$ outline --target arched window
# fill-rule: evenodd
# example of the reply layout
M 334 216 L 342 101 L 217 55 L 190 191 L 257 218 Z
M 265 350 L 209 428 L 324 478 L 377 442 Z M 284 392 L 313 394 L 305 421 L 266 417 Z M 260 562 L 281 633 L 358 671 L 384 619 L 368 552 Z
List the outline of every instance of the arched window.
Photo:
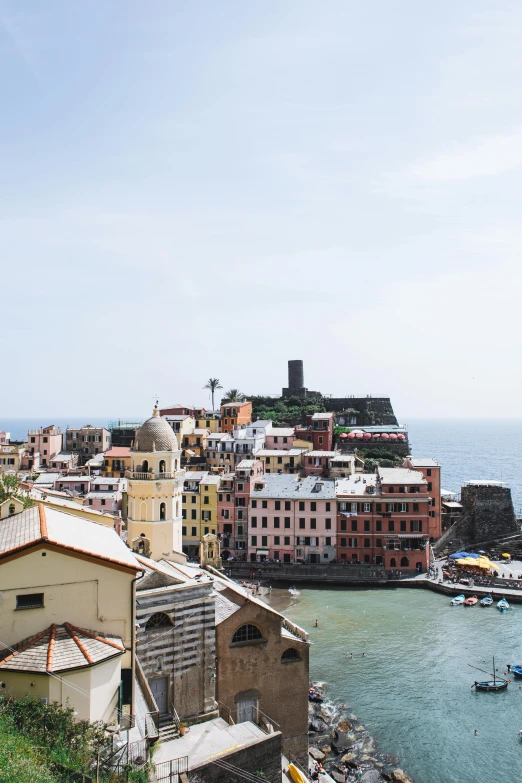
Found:
M 261 633 L 257 626 L 251 624 L 247 624 L 238 628 L 234 634 L 232 640 L 232 644 L 243 642 L 256 640 L 260 640 L 263 638 Z
M 285 650 L 281 657 L 281 663 L 285 663 L 299 661 L 301 660 L 300 656 L 298 652 L 295 648 L 289 648 Z
M 401 567 L 408 567 L 409 565 L 409 559 L 406 557 L 402 557 L 401 560 L 401 564 L 400 562 Z
M 166 505 L 163 501 L 161 504 L 160 502 L 160 520 L 165 520 L 166 518 Z
M 145 502 L 142 502 L 140 506 L 140 520 L 143 521 L 147 521 L 147 515 L 146 506 Z
M 11 503 L 9 506 L 9 515 L 13 515 L 15 512 L 15 504 Z
M 148 460 L 144 460 L 142 463 L 141 470 L 141 472 L 146 473 L 148 472 L 149 468 Z
M 167 614 L 163 613 L 155 613 L 150 617 L 145 626 L 146 630 L 151 630 L 156 628 L 172 626 L 172 622 L 170 618 Z
M 396 558 L 394 557 L 395 558 L 391 558 L 390 562 L 390 566 L 391 568 L 395 568 L 396 566 Z
M 164 460 L 160 460 L 159 465 L 159 473 L 165 473 L 166 471 L 166 464 Z

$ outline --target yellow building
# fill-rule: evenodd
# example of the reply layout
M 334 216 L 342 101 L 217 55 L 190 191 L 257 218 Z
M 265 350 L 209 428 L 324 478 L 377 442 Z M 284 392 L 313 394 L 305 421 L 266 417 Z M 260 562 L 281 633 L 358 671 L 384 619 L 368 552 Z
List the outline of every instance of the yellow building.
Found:
M 165 419 L 159 415 L 159 411 L 156 405 L 151 417 L 137 430 L 134 443 L 131 449 L 131 468 L 127 473 L 128 484 L 127 495 L 127 517 L 128 545 L 137 552 L 148 555 L 156 561 L 165 557 L 175 560 L 180 558 L 185 561 L 182 551 L 182 487 L 184 472 L 181 468 L 181 454 L 174 432 Z
M 0 444 L 0 472 L 7 472 L 11 471 L 18 472 L 20 468 L 22 457 L 25 451 L 27 444 Z
M 211 432 L 207 429 L 194 428 L 191 432 L 187 433 L 183 436 L 183 440 L 181 444 L 183 449 L 183 456 L 187 458 L 202 457 L 204 460 L 207 438 Z
M 183 551 L 192 558 L 199 554 L 199 545 L 205 535 L 210 534 L 217 534 L 217 526 L 218 513 L 217 509 L 218 493 L 221 480 L 220 476 L 204 472 L 191 471 L 185 474 L 183 486 L 183 504 L 182 508 L 183 522 L 182 530 L 183 542 Z
M 0 580 L 2 595 L 0 603 L 0 625 L 3 648 L 0 654 L 0 693 L 22 699 L 26 694 L 73 707 L 80 720 L 104 721 L 110 724 L 129 723 L 123 716 L 133 714 L 135 667 L 135 580 L 142 567 L 114 530 L 39 504 L 0 520 Z
M 124 477 L 126 471 L 131 469 L 131 459 L 130 448 L 128 447 L 116 446 L 118 447 L 112 447 L 104 453 L 104 460 L 101 472 L 102 476 L 113 477 Z
M 205 411 L 205 415 L 196 419 L 195 426 L 197 428 L 206 429 L 213 433 L 221 431 L 221 411 Z

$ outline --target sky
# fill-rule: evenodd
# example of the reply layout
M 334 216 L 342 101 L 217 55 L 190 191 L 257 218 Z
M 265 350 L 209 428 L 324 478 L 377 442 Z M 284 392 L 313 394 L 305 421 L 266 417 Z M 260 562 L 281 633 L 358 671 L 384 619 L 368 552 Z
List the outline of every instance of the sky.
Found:
M 286 383 L 287 359 L 304 359 L 306 386 L 324 393 L 390 395 L 398 417 L 522 417 L 522 332 L 518 320 L 522 277 L 522 103 L 522 5 L 519 1 L 320 0 L 167 0 L 72 3 L 68 0 L 0 0 L 0 274 L 2 341 L 0 416 L 147 416 L 154 402 L 211 405 L 204 386 L 209 376 L 246 393 L 277 394 Z

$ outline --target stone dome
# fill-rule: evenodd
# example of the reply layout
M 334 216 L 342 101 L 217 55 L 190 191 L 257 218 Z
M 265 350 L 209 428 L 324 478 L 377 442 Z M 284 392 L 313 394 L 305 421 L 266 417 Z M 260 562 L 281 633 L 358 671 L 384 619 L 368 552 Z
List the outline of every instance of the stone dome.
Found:
M 140 452 L 147 452 L 160 451 L 165 452 L 178 450 L 178 445 L 176 437 L 171 427 L 164 418 L 160 416 L 158 408 L 154 407 L 153 416 L 147 420 L 137 430 L 132 450 Z

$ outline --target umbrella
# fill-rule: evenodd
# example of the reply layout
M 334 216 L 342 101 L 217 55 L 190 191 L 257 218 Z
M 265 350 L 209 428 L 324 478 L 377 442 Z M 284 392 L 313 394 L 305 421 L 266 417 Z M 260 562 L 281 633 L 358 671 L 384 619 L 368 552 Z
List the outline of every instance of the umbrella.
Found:
M 502 555 L 501 556 L 506 558 L 510 558 L 512 556 L 508 553 L 502 553 Z
M 451 559 L 456 560 L 460 558 L 460 553 L 455 553 L 451 555 L 450 554 L 449 559 Z
M 467 556 L 470 558 L 474 558 L 476 559 L 480 557 L 479 554 L 471 553 Z
M 487 553 L 483 550 L 478 550 L 479 554 L 485 554 Z

